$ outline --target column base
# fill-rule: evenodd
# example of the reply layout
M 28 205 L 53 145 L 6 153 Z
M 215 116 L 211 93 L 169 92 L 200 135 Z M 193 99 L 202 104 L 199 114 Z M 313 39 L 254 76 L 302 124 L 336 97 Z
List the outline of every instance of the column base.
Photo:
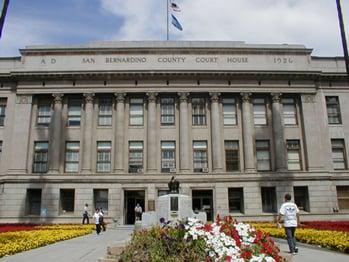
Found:
M 179 173 L 190 173 L 190 170 L 188 169 L 181 169 Z
M 256 169 L 252 168 L 247 168 L 249 169 L 245 169 L 244 172 L 247 173 L 255 173 L 258 171 Z
M 53 169 L 50 170 L 46 173 L 50 175 L 51 174 L 59 174 L 60 173 L 59 170 Z
M 92 173 L 90 169 L 82 169 L 81 172 L 81 174 L 91 174 Z
M 122 169 L 114 169 L 114 171 L 113 172 L 117 174 L 122 174 L 126 172 Z
M 212 172 L 215 173 L 223 173 L 224 172 L 223 168 L 215 168 L 217 169 L 213 169 Z

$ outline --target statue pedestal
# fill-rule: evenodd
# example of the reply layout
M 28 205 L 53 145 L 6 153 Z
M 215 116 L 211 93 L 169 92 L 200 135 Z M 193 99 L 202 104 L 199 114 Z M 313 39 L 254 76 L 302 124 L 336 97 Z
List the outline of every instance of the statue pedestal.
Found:
M 142 214 L 142 227 L 149 227 L 156 224 L 159 224 L 160 218 L 164 218 L 166 222 L 169 221 L 176 221 L 183 220 L 190 217 L 200 219 L 205 224 L 207 220 L 205 212 L 200 212 L 197 214 L 193 212 L 192 207 L 192 200 L 190 196 L 179 194 L 173 193 L 169 193 L 171 194 L 160 196 L 158 199 L 156 207 L 156 211 L 146 212 Z

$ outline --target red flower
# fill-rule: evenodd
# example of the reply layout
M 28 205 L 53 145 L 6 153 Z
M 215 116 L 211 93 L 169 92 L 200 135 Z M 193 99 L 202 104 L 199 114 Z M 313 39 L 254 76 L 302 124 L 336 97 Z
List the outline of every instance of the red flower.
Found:
M 204 226 L 204 230 L 207 232 L 211 232 L 212 230 L 212 225 L 210 224 L 205 224 Z
M 227 255 L 225 258 L 225 261 L 227 262 L 231 262 L 232 261 L 232 257 Z
M 241 258 L 248 259 L 250 259 L 252 256 L 252 252 L 249 250 L 242 250 L 241 254 Z

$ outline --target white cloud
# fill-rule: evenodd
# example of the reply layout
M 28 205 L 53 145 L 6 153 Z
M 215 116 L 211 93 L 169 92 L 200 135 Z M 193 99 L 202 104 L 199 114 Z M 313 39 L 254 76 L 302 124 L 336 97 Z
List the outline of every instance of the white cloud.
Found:
M 179 40 L 213 40 L 244 41 L 248 43 L 290 43 L 303 44 L 310 48 L 314 48 L 314 54 L 329 55 L 341 55 L 342 52 L 335 1 L 322 0 L 216 0 L 177 0 L 176 3 L 181 6 L 182 12 L 177 15 L 185 30 L 181 32 L 171 26 L 171 38 Z M 166 40 L 166 0 L 101 0 L 103 8 L 117 16 L 121 16 L 124 20 L 120 30 L 113 35 L 113 40 Z M 343 13 L 349 13 L 349 3 L 342 4 Z

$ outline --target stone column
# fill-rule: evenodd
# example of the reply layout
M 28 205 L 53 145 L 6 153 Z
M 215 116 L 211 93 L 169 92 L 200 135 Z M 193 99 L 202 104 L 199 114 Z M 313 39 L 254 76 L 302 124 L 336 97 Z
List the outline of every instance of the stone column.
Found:
M 10 149 L 10 162 L 11 164 L 8 172 L 12 174 L 26 174 L 27 172 L 28 151 L 31 126 L 32 104 L 32 95 L 21 95 L 17 94 L 16 97 L 13 118 L 5 121 L 14 125 L 11 134 L 11 144 L 8 148 Z
M 241 93 L 242 99 L 242 119 L 243 139 L 244 157 L 245 171 L 248 172 L 255 172 L 256 170 L 255 165 L 254 142 L 254 125 L 252 117 L 251 108 L 251 93 Z
M 53 114 L 50 126 L 50 130 L 49 151 L 49 173 L 59 173 L 60 161 L 60 156 L 62 148 L 61 149 L 62 127 L 62 100 L 63 94 L 57 93 L 58 94 L 53 94 L 54 99 L 53 100 Z
M 219 99 L 220 93 L 217 93 L 213 92 L 215 93 L 210 93 L 211 99 L 211 128 L 212 150 L 212 160 L 213 164 L 212 166 L 213 172 L 222 172 L 223 170 L 223 165 L 222 144 L 222 135 L 221 130 L 222 132 L 221 123 L 221 116 L 219 108 Z
M 95 94 L 91 93 L 86 93 L 82 95 L 85 97 L 85 115 L 83 140 L 82 169 L 82 173 L 91 173 L 92 157 L 92 150 L 93 118 L 93 99 Z
M 147 172 L 153 173 L 156 172 L 157 168 L 157 146 L 158 146 L 156 142 L 157 140 L 157 136 L 156 132 L 157 130 L 156 121 L 157 117 L 156 112 L 156 101 L 157 93 L 156 93 L 150 92 L 152 93 L 147 93 L 148 99 L 148 104 L 147 125 Z
M 190 151 L 189 130 L 188 108 L 188 99 L 189 93 L 182 92 L 184 93 L 178 93 L 180 101 L 180 105 L 179 134 L 179 138 L 180 168 L 180 172 L 187 173 L 190 171 L 189 158 L 190 160 L 189 149 Z
M 285 139 L 284 132 L 284 126 L 282 114 L 281 93 L 272 93 L 272 119 L 273 133 L 274 141 L 275 163 L 276 171 L 286 171 L 287 169 L 287 155 Z
M 114 168 L 114 172 L 119 173 L 125 172 L 124 171 L 124 129 L 125 99 L 126 93 L 114 93 L 116 102 L 116 129 L 115 136 L 114 151 L 115 157 Z

